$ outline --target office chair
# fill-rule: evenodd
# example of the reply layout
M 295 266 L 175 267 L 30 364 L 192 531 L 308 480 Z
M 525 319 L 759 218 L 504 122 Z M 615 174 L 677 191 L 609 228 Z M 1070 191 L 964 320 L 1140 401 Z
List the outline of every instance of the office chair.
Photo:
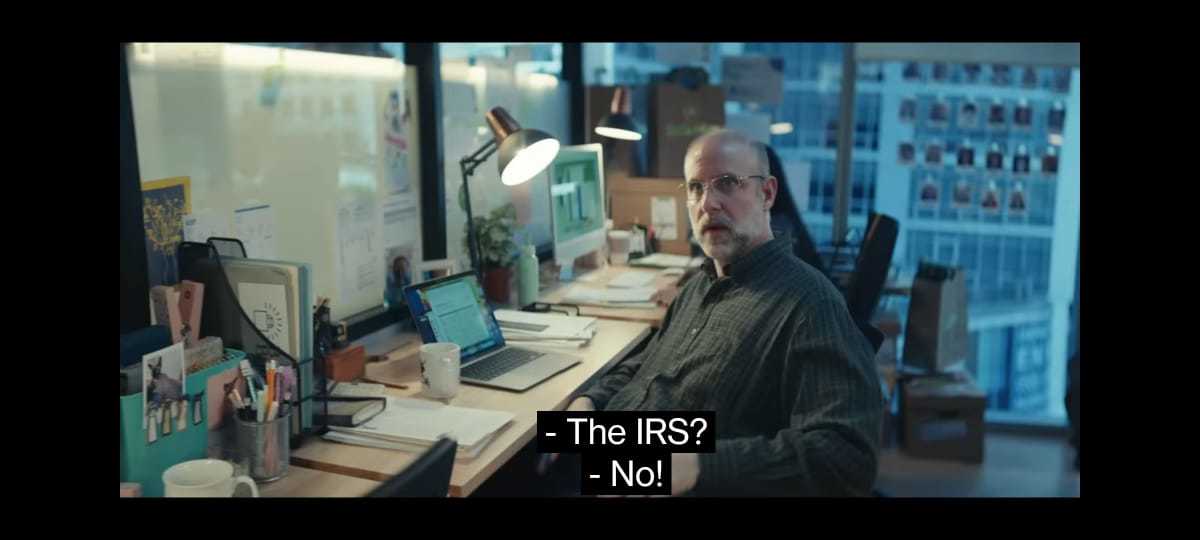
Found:
M 884 289 L 898 234 L 898 221 L 889 216 L 873 212 L 869 214 L 867 230 L 861 245 L 855 267 L 845 292 L 847 306 L 853 318 L 860 326 L 869 322 Z
M 451 473 L 454 463 L 457 446 L 455 439 L 443 437 L 406 468 L 370 492 L 366 497 L 377 498 L 403 498 L 426 497 L 445 498 L 449 492 Z

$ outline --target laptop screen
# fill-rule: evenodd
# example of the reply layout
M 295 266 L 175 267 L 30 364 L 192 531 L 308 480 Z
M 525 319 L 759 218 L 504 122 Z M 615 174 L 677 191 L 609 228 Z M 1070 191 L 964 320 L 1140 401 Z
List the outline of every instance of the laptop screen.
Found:
M 461 349 L 461 360 L 465 364 L 480 354 L 491 351 L 504 345 L 502 333 L 484 296 L 481 286 L 474 272 L 466 272 L 411 286 L 405 288 L 405 298 L 424 343 L 449 342 L 457 344 Z

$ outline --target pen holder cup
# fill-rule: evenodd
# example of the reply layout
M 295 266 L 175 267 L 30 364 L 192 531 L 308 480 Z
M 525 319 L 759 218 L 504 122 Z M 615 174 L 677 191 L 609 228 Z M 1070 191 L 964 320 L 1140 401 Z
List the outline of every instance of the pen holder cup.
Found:
M 288 415 L 280 416 L 273 420 L 262 422 L 247 422 L 235 416 L 237 431 L 236 437 L 239 459 L 246 464 L 248 476 L 259 482 L 271 482 L 279 479 L 286 475 L 290 458 L 290 410 Z

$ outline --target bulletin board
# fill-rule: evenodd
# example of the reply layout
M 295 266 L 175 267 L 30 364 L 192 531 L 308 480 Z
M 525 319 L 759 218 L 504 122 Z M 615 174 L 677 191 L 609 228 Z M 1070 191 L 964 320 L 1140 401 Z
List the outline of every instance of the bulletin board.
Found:
M 653 226 L 661 252 L 687 256 L 691 256 L 690 223 L 686 206 L 686 192 L 680 188 L 683 178 L 653 178 L 639 177 L 623 178 L 615 177 L 609 180 L 607 191 L 610 199 L 611 216 L 615 229 L 627 229 L 634 224 Z
M 331 298 L 333 319 L 342 319 L 384 304 L 385 290 L 403 285 L 392 268 L 413 268 L 422 260 L 415 68 L 393 59 L 234 44 L 133 43 L 127 53 L 140 174 L 143 184 L 174 177 L 190 177 L 191 208 L 184 220 L 184 240 L 204 242 L 210 235 L 241 238 L 250 257 L 312 264 L 315 295 Z M 407 258 L 409 265 L 397 264 L 399 256 Z

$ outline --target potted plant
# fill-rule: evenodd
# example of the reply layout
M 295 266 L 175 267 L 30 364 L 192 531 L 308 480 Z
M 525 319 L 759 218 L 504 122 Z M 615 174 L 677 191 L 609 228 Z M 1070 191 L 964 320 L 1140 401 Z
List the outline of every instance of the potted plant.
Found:
M 510 203 L 492 210 L 486 217 L 474 217 L 474 227 L 478 239 L 479 257 L 483 272 L 483 284 L 485 293 L 488 299 L 497 302 L 505 303 L 510 300 L 511 290 L 512 270 L 511 266 L 516 254 L 516 246 L 513 240 L 513 230 L 516 224 L 516 208 Z M 464 252 L 470 252 L 465 231 L 463 241 Z

